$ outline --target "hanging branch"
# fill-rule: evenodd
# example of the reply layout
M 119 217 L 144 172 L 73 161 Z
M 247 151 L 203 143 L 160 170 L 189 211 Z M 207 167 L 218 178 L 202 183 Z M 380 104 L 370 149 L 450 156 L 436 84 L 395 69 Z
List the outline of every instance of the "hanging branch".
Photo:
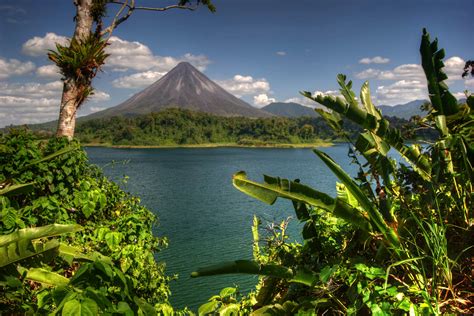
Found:
M 207 5 L 211 12 L 215 12 L 215 9 L 211 3 L 207 1 L 197 1 L 196 5 L 187 5 L 188 1 L 182 1 L 178 4 L 161 7 L 154 7 L 136 6 L 136 0 L 127 0 L 123 1 L 115 0 L 110 0 L 109 3 L 116 4 L 121 6 L 119 10 L 115 16 L 110 26 L 104 29 L 101 33 L 102 36 L 108 34 L 109 39 L 114 29 L 119 25 L 127 20 L 131 16 L 133 12 L 137 10 L 150 11 L 165 11 L 175 9 L 187 10 L 194 11 L 197 7 L 200 2 Z M 127 12 L 123 14 L 126 8 Z

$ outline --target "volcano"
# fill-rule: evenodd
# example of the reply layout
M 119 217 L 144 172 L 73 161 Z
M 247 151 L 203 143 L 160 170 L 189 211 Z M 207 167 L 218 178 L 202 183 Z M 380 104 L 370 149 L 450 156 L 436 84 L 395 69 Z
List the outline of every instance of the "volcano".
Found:
M 209 113 L 221 116 L 269 117 L 273 115 L 253 107 L 247 103 L 231 94 L 218 85 L 189 63 L 185 62 L 181 62 L 164 76 L 148 87 L 134 95 L 123 103 L 105 110 L 91 114 L 86 118 L 95 118 L 115 116 L 121 115 L 126 116 L 131 116 L 145 114 L 152 112 L 158 112 L 166 108 L 179 108 Z

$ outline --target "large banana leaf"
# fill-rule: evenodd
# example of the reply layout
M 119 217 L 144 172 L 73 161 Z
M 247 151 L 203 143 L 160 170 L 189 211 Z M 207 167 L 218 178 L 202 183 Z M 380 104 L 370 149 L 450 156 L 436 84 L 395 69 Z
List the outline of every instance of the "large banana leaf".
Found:
M 306 203 L 316 207 L 327 208 L 333 207 L 335 202 L 333 198 L 326 194 L 294 181 L 267 176 L 264 176 L 265 183 L 262 184 L 248 180 L 245 172 L 241 171 L 233 175 L 233 185 L 239 190 L 270 205 L 274 203 L 278 197 L 286 198 L 295 201 Z
M 306 204 L 326 210 L 360 228 L 366 231 L 371 231 L 370 224 L 365 216 L 356 209 L 338 198 L 335 199 L 324 193 L 313 189 L 298 182 L 268 176 L 264 176 L 265 183 L 259 183 L 247 179 L 245 172 L 241 171 L 233 175 L 233 185 L 239 190 L 246 194 L 271 205 L 275 202 L 278 197 Z
M 389 243 L 396 248 L 399 248 L 400 242 L 396 233 L 392 228 L 387 225 L 377 207 L 367 196 L 352 179 L 345 171 L 326 154 L 320 150 L 314 149 L 314 151 L 318 156 L 331 170 L 345 186 L 363 209 L 367 212 L 370 220 L 378 230 L 378 231 L 384 235 Z
M 431 171 L 431 165 L 428 158 L 414 147 L 410 147 L 404 144 L 404 140 L 399 129 L 391 128 L 388 121 L 382 117 L 370 100 L 369 84 L 363 84 L 361 92 L 361 99 L 365 109 L 361 109 L 352 95 L 347 96 L 347 90 L 350 90 L 352 84 L 350 80 L 346 85 L 344 75 L 338 75 L 338 81 L 341 88 L 341 92 L 346 98 L 346 100 L 338 97 L 318 95 L 314 96 L 309 92 L 305 91 L 301 92 L 302 95 L 325 106 L 333 111 L 343 115 L 347 118 L 365 128 L 369 133 L 360 135 L 357 142 L 362 149 L 362 153 L 367 155 L 370 162 L 370 154 L 374 153 L 378 150 L 378 154 L 386 155 L 391 146 L 395 148 L 405 159 L 415 167 L 414 169 L 426 180 L 430 179 Z
M 85 253 L 77 247 L 72 246 L 60 243 L 58 250 L 58 254 L 70 264 L 71 264 L 73 260 L 94 261 L 98 260 L 106 263 L 110 265 L 113 265 L 112 259 L 109 257 L 103 255 L 98 252 Z
M 210 276 L 224 274 L 248 274 L 269 276 L 279 278 L 287 279 L 291 282 L 301 283 L 310 286 L 318 280 L 317 276 L 307 271 L 294 271 L 291 269 L 280 265 L 268 264 L 260 264 L 254 261 L 246 260 L 237 260 L 235 261 L 227 262 L 199 269 L 191 274 L 191 277 L 195 277 Z
M 59 156 L 79 149 L 79 147 L 77 146 L 70 146 L 63 148 L 49 155 L 39 159 L 34 160 L 24 167 L 27 167 L 43 162 L 54 159 L 55 158 Z
M 62 234 L 74 232 L 81 230 L 81 226 L 76 224 L 70 225 L 54 224 L 40 227 L 22 229 L 7 235 L 0 236 L 0 267 L 3 267 L 9 264 L 44 252 L 59 247 L 59 242 L 56 240 L 42 241 L 37 239 L 56 236 Z
M 34 183 L 16 184 L 0 183 L 0 196 L 12 196 L 21 194 L 25 194 L 33 190 L 34 186 Z
M 26 269 L 22 267 L 19 267 L 18 270 L 21 274 L 26 273 L 25 278 L 28 280 L 34 281 L 40 283 L 51 286 L 64 286 L 69 283 L 69 279 L 57 273 L 49 271 L 45 269 L 41 268 L 34 268 Z
M 456 98 L 449 92 L 449 88 L 443 81 L 449 78 L 447 76 L 443 70 L 444 64 L 442 60 L 445 56 L 444 49 L 438 50 L 437 39 L 431 42 L 429 33 L 424 28 L 420 48 L 423 69 L 427 80 L 429 96 L 433 107 L 439 115 L 451 115 L 455 114 L 459 111 L 459 107 Z

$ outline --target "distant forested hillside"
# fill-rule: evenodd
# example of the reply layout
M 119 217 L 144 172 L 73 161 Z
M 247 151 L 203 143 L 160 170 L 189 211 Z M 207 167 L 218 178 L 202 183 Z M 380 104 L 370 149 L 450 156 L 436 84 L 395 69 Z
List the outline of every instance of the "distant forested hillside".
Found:
M 219 143 L 246 145 L 296 144 L 311 143 L 321 140 L 338 141 L 338 137 L 326 124 L 322 118 L 307 117 L 291 118 L 276 117 L 255 119 L 242 117 L 222 117 L 200 112 L 178 109 L 168 109 L 163 111 L 134 117 L 125 117 L 121 116 L 91 120 L 78 124 L 76 134 L 83 144 L 86 143 L 118 145 L 164 145 L 220 144 Z M 393 123 L 400 127 L 409 122 L 405 120 L 392 118 Z M 357 128 L 347 122 L 346 127 L 356 134 Z

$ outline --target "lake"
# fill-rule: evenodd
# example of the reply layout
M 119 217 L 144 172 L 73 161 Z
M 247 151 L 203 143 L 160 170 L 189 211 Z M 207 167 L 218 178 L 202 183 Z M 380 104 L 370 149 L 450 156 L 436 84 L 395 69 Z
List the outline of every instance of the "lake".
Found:
M 169 247 L 156 255 L 157 260 L 166 262 L 168 275 L 179 274 L 178 280 L 171 283 L 172 294 L 170 300 L 174 306 L 181 308 L 188 305 L 194 311 L 211 296 L 218 293 L 224 287 L 238 285 L 241 291 L 246 293 L 257 283 L 257 277 L 238 275 L 218 276 L 190 279 L 190 273 L 198 268 L 216 263 L 238 259 L 250 259 L 252 255 L 252 240 L 251 227 L 254 213 L 270 222 L 274 221 L 278 222 L 292 215 L 294 219 L 290 222 L 290 240 L 300 240 L 300 230 L 290 201 L 280 200 L 271 206 L 249 197 L 234 188 L 231 180 L 234 173 L 241 170 L 246 171 L 249 178 L 261 182 L 264 174 L 292 179 L 300 178 L 302 182 L 334 196 L 336 178 L 310 149 L 244 148 L 190 148 L 168 149 L 125 149 L 89 147 L 86 150 L 92 163 L 99 165 L 110 179 L 119 182 L 125 175 L 129 177 L 128 182 L 121 186 L 127 191 L 140 197 L 143 204 L 159 216 L 159 224 L 154 229 L 154 233 L 159 236 L 166 236 L 169 240 Z M 353 175 L 356 169 L 355 165 L 349 165 L 347 154 L 348 147 L 344 143 L 335 146 L 322 149 Z

